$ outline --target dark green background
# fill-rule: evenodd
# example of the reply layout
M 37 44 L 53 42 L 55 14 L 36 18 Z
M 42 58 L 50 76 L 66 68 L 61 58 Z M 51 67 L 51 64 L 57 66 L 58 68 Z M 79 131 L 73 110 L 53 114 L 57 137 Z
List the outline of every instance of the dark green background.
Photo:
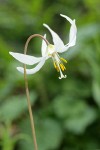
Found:
M 78 27 L 77 41 L 76 45 L 60 56 L 62 56 L 68 60 L 65 73 L 68 77 L 66 79 L 58 80 L 59 73 L 54 69 L 52 59 L 48 60 L 41 70 L 37 73 L 28 77 L 32 107 L 34 115 L 37 139 L 39 150 L 100 150 L 100 1 L 98 0 L 27 0 L 0 0 L 0 150 L 33 150 L 33 145 L 32 141 L 30 124 L 25 93 L 24 82 L 23 75 L 19 73 L 16 69 L 17 66 L 23 65 L 9 55 L 9 51 L 18 52 L 23 53 L 25 43 L 28 37 L 32 34 L 38 33 L 43 35 L 47 33 L 47 38 L 52 45 L 52 39 L 50 34 L 47 29 L 43 27 L 43 23 L 47 23 L 56 33 L 58 33 L 65 43 L 67 43 L 69 33 L 70 25 L 64 18 L 60 17 L 60 13 L 67 15 L 73 19 L 76 19 L 77 29 Z M 35 38 L 30 42 L 28 54 L 36 56 L 41 56 L 41 39 Z

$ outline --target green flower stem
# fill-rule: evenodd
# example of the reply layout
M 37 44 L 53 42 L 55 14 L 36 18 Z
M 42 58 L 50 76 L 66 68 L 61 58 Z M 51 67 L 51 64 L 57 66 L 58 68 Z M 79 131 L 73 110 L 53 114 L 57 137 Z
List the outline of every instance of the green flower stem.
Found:
M 29 113 L 31 125 L 33 138 L 34 148 L 36 150 L 38 150 L 38 147 L 36 137 L 35 129 L 33 116 L 32 111 L 30 100 L 30 96 L 28 86 L 28 82 L 26 72 L 26 65 L 24 65 L 24 75 L 25 85 L 27 100 Z M 35 35 L 32 35 L 27 39 L 24 50 L 24 54 L 28 53 L 27 52 L 27 48 L 29 43 L 31 39 L 35 37 L 39 37 L 43 39 L 46 43 L 48 46 L 49 44 L 49 43 L 42 35 L 38 34 L 33 34 Z

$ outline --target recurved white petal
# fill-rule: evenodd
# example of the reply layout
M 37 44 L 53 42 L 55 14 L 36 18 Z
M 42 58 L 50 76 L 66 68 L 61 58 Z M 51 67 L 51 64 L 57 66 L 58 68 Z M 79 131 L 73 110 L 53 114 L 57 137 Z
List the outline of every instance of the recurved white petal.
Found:
M 42 43 L 41 52 L 43 57 L 46 56 L 47 45 L 45 41 L 43 40 L 42 39 Z M 46 33 L 44 36 L 45 40 L 46 38 Z
M 29 65 L 32 65 L 38 63 L 40 60 L 41 62 L 42 57 L 36 57 L 32 56 L 19 53 L 10 52 L 8 53 L 14 57 L 14 58 L 22 63 Z
M 55 47 L 55 48 L 58 52 L 58 49 L 62 49 L 64 46 L 64 44 L 60 37 L 57 35 L 58 34 L 54 32 L 47 24 L 43 24 L 50 32 L 52 36 Z
M 37 66 L 31 69 L 26 69 L 26 74 L 33 74 L 37 72 L 41 69 L 45 62 L 46 58 L 43 58 L 38 64 Z M 24 73 L 24 68 L 22 67 L 17 67 L 17 70 L 22 73 Z
M 76 39 L 77 29 L 75 24 L 75 20 L 74 19 L 70 29 L 69 39 L 69 43 L 66 45 L 69 45 L 69 47 L 74 46 L 76 43 Z
M 75 23 L 75 19 L 73 20 L 67 16 L 61 14 L 61 16 L 65 18 L 70 22 L 71 26 L 69 36 L 69 43 L 66 45 L 69 45 L 69 47 L 74 46 L 76 44 L 76 40 L 77 28 Z
M 68 48 L 74 46 L 76 44 L 76 40 L 77 28 L 75 23 L 75 19 L 73 20 L 67 16 L 60 14 L 61 16 L 67 19 L 70 23 L 71 24 L 69 36 L 69 40 L 68 44 L 66 44 L 64 48 L 58 50 L 59 53 L 61 53 L 68 50 Z
M 73 20 L 67 16 L 62 14 L 59 15 L 67 19 L 70 23 L 71 25 L 73 22 Z

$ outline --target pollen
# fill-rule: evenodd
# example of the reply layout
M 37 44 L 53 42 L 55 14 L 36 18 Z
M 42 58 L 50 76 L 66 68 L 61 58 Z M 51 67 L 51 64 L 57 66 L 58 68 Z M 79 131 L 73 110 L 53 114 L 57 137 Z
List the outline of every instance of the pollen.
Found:
M 56 68 L 57 67 L 55 61 L 54 64 L 55 70 Z
M 51 56 L 53 60 L 54 67 L 57 71 L 58 73 L 59 71 L 60 75 L 59 79 L 66 78 L 66 75 L 62 75 L 64 74 L 62 72 L 66 70 L 66 68 L 64 64 L 65 63 L 67 63 L 67 59 L 66 61 L 65 59 L 61 57 L 61 59 L 57 52 L 54 52 L 54 54 L 53 52 Z
M 59 72 L 59 68 L 56 62 L 54 62 L 54 66 L 57 71 Z
M 66 68 L 61 62 L 60 67 L 62 70 L 62 71 L 66 70 Z
M 62 57 L 59 59 L 61 60 L 66 63 L 67 63 L 67 60 Z

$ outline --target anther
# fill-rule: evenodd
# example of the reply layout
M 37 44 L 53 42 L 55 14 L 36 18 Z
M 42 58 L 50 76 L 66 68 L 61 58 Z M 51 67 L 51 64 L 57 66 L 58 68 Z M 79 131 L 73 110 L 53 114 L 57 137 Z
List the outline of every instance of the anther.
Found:
M 67 63 L 67 60 L 62 57 L 60 58 L 63 62 Z

